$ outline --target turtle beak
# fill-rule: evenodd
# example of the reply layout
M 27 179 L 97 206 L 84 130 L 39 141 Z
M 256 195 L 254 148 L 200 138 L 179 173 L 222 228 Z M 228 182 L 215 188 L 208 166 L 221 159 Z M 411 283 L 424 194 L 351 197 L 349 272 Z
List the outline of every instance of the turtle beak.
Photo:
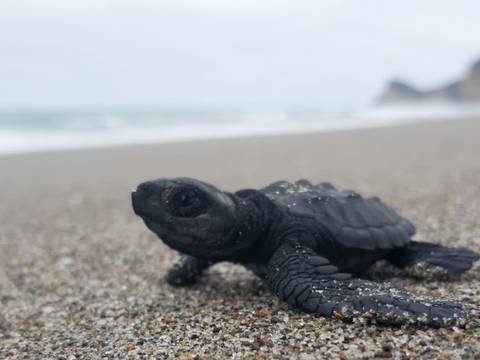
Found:
M 138 188 L 132 191 L 131 196 L 132 206 L 135 214 L 139 216 L 143 216 L 142 209 L 144 207 L 147 195 L 148 194 L 139 187 Z
M 134 190 L 133 192 L 132 190 L 131 196 L 132 206 L 135 214 L 139 216 L 140 216 L 139 212 L 138 211 L 138 195 L 136 190 Z
M 163 191 L 163 188 L 150 181 L 148 181 L 138 185 L 137 187 L 131 194 L 132 207 L 136 215 L 143 217 L 150 214 L 157 205 L 153 206 L 154 204 L 152 199 L 152 195 L 159 194 Z

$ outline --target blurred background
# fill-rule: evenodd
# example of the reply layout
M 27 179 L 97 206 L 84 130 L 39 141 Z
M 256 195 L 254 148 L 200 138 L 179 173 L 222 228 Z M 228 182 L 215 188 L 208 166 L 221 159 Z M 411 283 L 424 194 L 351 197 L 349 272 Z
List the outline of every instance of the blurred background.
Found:
M 0 154 L 56 149 L 259 134 L 300 132 L 390 124 L 405 121 L 480 114 L 480 25 L 478 18 L 480 3 L 476 1 L 407 1 L 392 3 L 379 0 L 359 1 L 292 1 L 144 0 L 1 0 L 0 5 Z

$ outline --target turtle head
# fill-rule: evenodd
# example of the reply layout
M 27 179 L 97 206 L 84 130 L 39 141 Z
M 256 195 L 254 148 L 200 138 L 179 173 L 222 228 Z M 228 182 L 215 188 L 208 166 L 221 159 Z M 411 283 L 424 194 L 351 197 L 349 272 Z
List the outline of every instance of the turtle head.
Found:
M 135 213 L 143 219 L 147 227 L 156 234 L 169 246 L 183 253 L 204 258 L 224 256 L 231 251 L 231 230 L 236 226 L 236 219 L 237 205 L 232 195 L 221 191 L 212 185 L 190 178 L 174 178 L 170 179 L 159 179 L 142 183 L 132 193 L 132 204 Z

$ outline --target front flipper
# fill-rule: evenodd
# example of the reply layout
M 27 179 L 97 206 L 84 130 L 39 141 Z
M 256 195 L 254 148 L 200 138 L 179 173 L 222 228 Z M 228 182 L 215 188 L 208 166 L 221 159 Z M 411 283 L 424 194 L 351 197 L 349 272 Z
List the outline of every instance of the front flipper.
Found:
M 459 304 L 452 301 L 424 298 L 415 296 L 402 289 L 395 288 L 387 284 L 382 284 L 360 279 L 352 279 L 350 274 L 342 273 L 325 258 L 318 255 L 311 249 L 297 244 L 286 244 L 278 249 L 270 261 L 266 281 L 272 291 L 289 304 L 307 311 L 318 313 L 324 316 L 338 318 L 348 321 L 361 316 L 373 319 L 378 322 L 390 324 L 401 324 L 408 323 L 435 326 L 446 326 L 463 325 L 466 320 L 466 313 Z
M 195 282 L 205 270 L 215 263 L 214 261 L 201 259 L 188 255 L 182 255 L 178 261 L 168 272 L 166 276 L 166 280 L 170 285 L 179 286 L 189 285 Z

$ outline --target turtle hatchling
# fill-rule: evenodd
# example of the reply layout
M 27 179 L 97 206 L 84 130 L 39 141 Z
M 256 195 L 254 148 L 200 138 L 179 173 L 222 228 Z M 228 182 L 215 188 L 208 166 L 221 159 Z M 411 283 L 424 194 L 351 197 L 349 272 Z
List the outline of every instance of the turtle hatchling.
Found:
M 141 183 L 132 194 L 133 209 L 143 220 L 147 227 L 169 246 L 182 254 L 178 263 L 171 268 L 166 277 L 168 283 L 178 286 L 192 284 L 208 268 L 218 262 L 227 261 L 243 265 L 262 278 L 270 290 L 282 300 L 299 309 L 346 321 L 365 319 L 370 322 L 390 324 L 423 324 L 433 326 L 462 326 L 468 322 L 469 312 L 457 301 L 418 296 L 388 284 L 365 279 L 364 274 L 376 261 L 385 260 L 398 267 L 422 269 L 424 274 L 445 275 L 458 275 L 469 269 L 480 256 L 469 249 L 448 247 L 432 243 L 411 240 L 416 231 L 414 225 L 377 197 L 365 198 L 353 191 L 339 190 L 329 183 L 314 185 L 304 179 L 294 182 L 278 181 L 259 190 L 245 189 L 232 193 L 222 191 L 211 185 L 195 179 L 183 178 L 164 178 Z

